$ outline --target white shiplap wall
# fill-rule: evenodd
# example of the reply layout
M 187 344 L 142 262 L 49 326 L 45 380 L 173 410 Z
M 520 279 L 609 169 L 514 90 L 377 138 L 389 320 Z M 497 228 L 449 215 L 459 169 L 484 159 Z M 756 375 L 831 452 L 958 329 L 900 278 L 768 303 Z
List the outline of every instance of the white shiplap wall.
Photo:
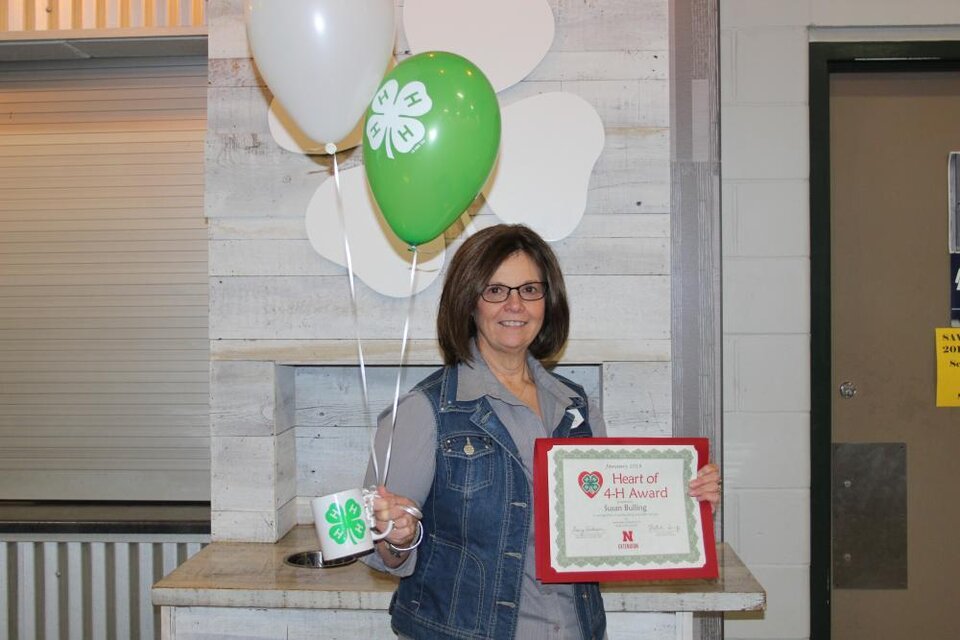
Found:
M 212 0 L 208 5 L 210 73 L 206 177 L 206 211 L 210 221 L 211 385 L 213 456 L 213 538 L 223 540 L 275 541 L 297 521 L 297 498 L 308 486 L 296 480 L 306 467 L 297 461 L 296 401 L 287 386 L 296 374 L 288 364 L 356 365 L 357 359 L 345 271 L 310 251 L 302 220 L 309 197 L 331 174 L 330 160 L 304 157 L 282 150 L 269 136 L 266 116 L 270 95 L 255 71 L 246 42 L 241 0 Z M 571 237 L 555 245 L 568 277 L 573 303 L 572 335 L 563 363 L 600 364 L 603 403 L 611 433 L 662 434 L 670 433 L 670 163 L 667 0 L 611 0 L 601 3 L 551 1 L 556 21 L 556 39 L 546 58 L 526 80 L 500 94 L 503 104 L 544 91 L 567 90 L 583 97 L 596 108 L 605 126 L 606 145 L 592 176 L 586 217 Z M 359 285 L 360 331 L 368 363 L 391 365 L 397 361 L 406 302 L 383 297 Z M 412 321 L 410 362 L 431 365 L 440 363 L 434 339 L 434 312 L 440 282 L 418 295 Z M 336 429 L 319 429 L 317 435 L 328 456 L 337 454 Z M 356 165 L 358 150 L 341 154 L 341 168 Z M 457 244 L 459 226 L 447 232 L 448 243 Z M 401 31 L 396 48 L 402 56 L 406 45 Z M 480 210 L 483 225 L 491 221 L 488 211 Z
M 209 494 L 208 471 L 206 224 L 202 212 L 206 72 L 203 59 L 142 59 L 0 63 L 0 246 L 0 499 L 206 500 Z
M 269 136 L 266 117 L 270 94 L 256 74 L 246 42 L 241 0 L 211 0 L 208 4 L 210 75 L 206 177 L 206 209 L 210 224 L 212 508 L 213 539 L 274 542 L 296 523 L 309 521 L 306 499 L 362 473 L 367 429 L 345 426 L 370 424 L 359 405 L 356 372 L 345 369 L 358 363 L 345 270 L 311 252 L 302 220 L 309 197 L 331 175 L 331 162 L 284 152 Z M 590 181 L 586 216 L 572 236 L 554 245 L 568 278 L 572 301 L 572 336 L 562 362 L 593 376 L 611 435 L 667 435 L 671 433 L 670 158 L 668 0 L 605 0 L 601 3 L 551 0 L 557 36 L 545 60 L 522 82 L 499 95 L 504 104 L 541 92 L 563 90 L 579 94 L 597 109 L 606 131 L 606 144 Z M 380 366 L 370 405 L 375 414 L 390 396 L 406 302 L 382 297 L 359 284 L 360 332 L 368 364 Z M 434 339 L 434 311 L 441 284 L 437 282 L 415 299 L 409 363 L 431 368 L 440 362 Z M 611 614 L 610 638 L 676 638 L 674 620 L 667 614 Z M 291 614 L 266 611 L 260 624 L 272 629 L 287 623 L 293 634 L 316 625 Z M 380 631 L 384 618 L 361 615 L 355 623 Z M 197 612 L 211 630 L 223 629 L 214 612 Z M 358 164 L 359 151 L 340 154 L 343 169 Z M 455 225 L 445 236 L 455 248 L 461 230 Z M 481 207 L 479 224 L 492 223 L 492 215 Z M 407 46 L 401 33 L 395 49 L 403 56 Z
M 306 497 L 324 495 L 360 485 L 370 454 L 371 436 L 378 414 L 392 403 L 397 375 L 397 367 L 372 367 L 367 369 L 368 401 L 370 411 L 364 411 L 362 384 L 357 367 L 325 366 L 321 367 L 297 367 L 295 401 L 296 405 L 295 426 L 297 471 L 297 495 Z M 560 366 L 555 371 L 583 385 L 590 399 L 599 399 L 601 370 L 598 366 Z M 436 369 L 431 366 L 407 366 L 402 369 L 401 387 L 404 392 Z M 312 518 L 305 498 L 298 503 L 298 520 L 303 521 Z

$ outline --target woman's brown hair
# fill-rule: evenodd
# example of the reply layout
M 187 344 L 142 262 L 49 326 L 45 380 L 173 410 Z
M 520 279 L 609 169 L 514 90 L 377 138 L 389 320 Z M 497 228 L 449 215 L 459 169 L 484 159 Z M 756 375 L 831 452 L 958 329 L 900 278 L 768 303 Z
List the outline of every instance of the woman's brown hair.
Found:
M 445 364 L 450 365 L 471 361 L 471 342 L 478 333 L 473 315 L 482 291 L 501 264 L 514 253 L 522 252 L 531 258 L 538 267 L 546 287 L 544 322 L 540 331 L 528 349 L 537 360 L 548 360 L 559 354 L 566 342 L 569 331 L 569 311 L 564 281 L 556 256 L 548 244 L 537 234 L 527 226 L 499 224 L 482 230 L 467 239 L 453 257 L 447 272 L 439 304 L 437 323 L 438 337 Z

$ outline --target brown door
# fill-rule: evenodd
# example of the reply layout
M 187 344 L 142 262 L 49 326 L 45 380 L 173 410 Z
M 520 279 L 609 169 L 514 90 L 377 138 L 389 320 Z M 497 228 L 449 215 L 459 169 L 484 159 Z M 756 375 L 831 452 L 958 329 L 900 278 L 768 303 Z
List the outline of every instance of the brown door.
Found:
M 830 85 L 831 247 L 831 302 L 833 485 L 832 639 L 838 640 L 950 639 L 960 637 L 960 544 L 957 488 L 960 465 L 960 408 L 935 408 L 934 327 L 950 326 L 947 191 L 948 152 L 960 150 L 960 71 L 831 73 Z

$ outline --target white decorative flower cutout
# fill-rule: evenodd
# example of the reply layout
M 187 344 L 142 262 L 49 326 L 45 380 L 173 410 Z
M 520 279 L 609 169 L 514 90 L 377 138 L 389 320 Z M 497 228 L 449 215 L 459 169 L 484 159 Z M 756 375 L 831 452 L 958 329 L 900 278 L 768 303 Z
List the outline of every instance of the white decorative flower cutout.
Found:
M 527 224 L 548 241 L 560 240 L 573 232 L 582 218 L 586 205 L 588 184 L 592 170 L 604 146 L 604 129 L 599 116 L 590 104 L 575 94 L 556 92 L 530 97 L 503 108 L 501 112 L 502 123 L 501 144 L 495 178 L 484 186 L 483 193 L 491 209 L 503 222 Z
M 387 157 L 392 160 L 394 148 L 401 153 L 408 153 L 413 151 L 423 143 L 426 133 L 425 127 L 417 118 L 426 114 L 432 109 L 433 104 L 424 84 L 418 81 L 410 82 L 399 89 L 399 84 L 394 78 L 383 84 L 371 104 L 372 115 L 367 120 L 366 131 L 372 149 L 377 150 L 384 144 Z
M 378 210 L 368 187 L 364 170 L 361 166 L 340 172 L 340 189 L 345 223 L 355 275 L 374 291 L 392 297 L 405 297 L 411 295 L 410 276 L 411 254 L 407 244 L 395 236 Z M 343 229 L 340 221 L 335 180 L 329 178 L 316 190 L 307 207 L 305 222 L 307 235 L 315 251 L 326 258 L 342 266 L 346 266 Z M 419 293 L 436 280 L 445 259 L 445 241 L 442 235 L 436 239 L 418 247 L 418 267 L 414 285 L 414 293 Z
M 554 16 L 547 0 L 406 0 L 403 9 L 403 26 L 412 54 L 428 51 L 446 51 L 462 55 L 482 69 L 496 91 L 500 91 L 522 80 L 540 63 L 550 48 L 555 32 Z
M 279 146 L 290 152 L 311 155 L 326 155 L 325 141 L 316 141 L 310 138 L 296 123 L 277 100 L 272 99 L 268 113 L 268 125 L 270 133 Z M 334 141 L 338 151 L 344 151 L 358 146 L 362 143 L 363 129 L 363 120 L 361 119 L 347 137 L 340 141 Z

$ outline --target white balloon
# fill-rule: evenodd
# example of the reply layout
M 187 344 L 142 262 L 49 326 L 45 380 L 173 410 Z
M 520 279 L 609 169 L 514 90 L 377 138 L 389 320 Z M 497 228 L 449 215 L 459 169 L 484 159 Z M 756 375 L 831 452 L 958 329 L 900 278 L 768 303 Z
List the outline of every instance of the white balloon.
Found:
M 400 298 L 411 296 L 410 277 L 411 255 L 408 244 L 394 234 L 377 208 L 367 184 L 365 171 L 362 166 L 340 171 L 340 179 L 343 213 L 355 275 L 372 289 L 384 295 Z M 305 221 L 307 235 L 314 250 L 322 256 L 342 266 L 346 266 L 343 233 L 338 207 L 335 180 L 329 179 L 321 184 L 307 206 Z M 414 284 L 414 293 L 421 292 L 438 278 L 445 259 L 445 240 L 442 233 L 439 237 L 418 247 L 418 266 Z
M 268 127 L 272 136 L 279 146 L 291 152 L 309 155 L 322 155 L 327 154 L 324 142 L 312 140 L 300 128 L 279 102 L 274 99 L 271 103 L 268 112 Z M 358 146 L 362 143 L 363 127 L 362 119 L 347 136 L 336 143 L 336 151 L 344 151 Z
M 500 153 L 493 175 L 482 190 L 487 203 L 497 217 L 506 222 L 526 224 L 547 240 L 556 241 L 568 236 L 577 226 L 585 213 L 590 176 L 604 146 L 604 127 L 594 107 L 577 95 L 556 91 L 526 98 L 501 109 L 502 125 Z
M 363 115 L 385 73 L 393 51 L 395 21 L 393 0 L 247 0 L 247 30 L 251 49 L 259 70 L 271 91 L 308 137 L 316 141 L 338 142 L 349 134 Z

